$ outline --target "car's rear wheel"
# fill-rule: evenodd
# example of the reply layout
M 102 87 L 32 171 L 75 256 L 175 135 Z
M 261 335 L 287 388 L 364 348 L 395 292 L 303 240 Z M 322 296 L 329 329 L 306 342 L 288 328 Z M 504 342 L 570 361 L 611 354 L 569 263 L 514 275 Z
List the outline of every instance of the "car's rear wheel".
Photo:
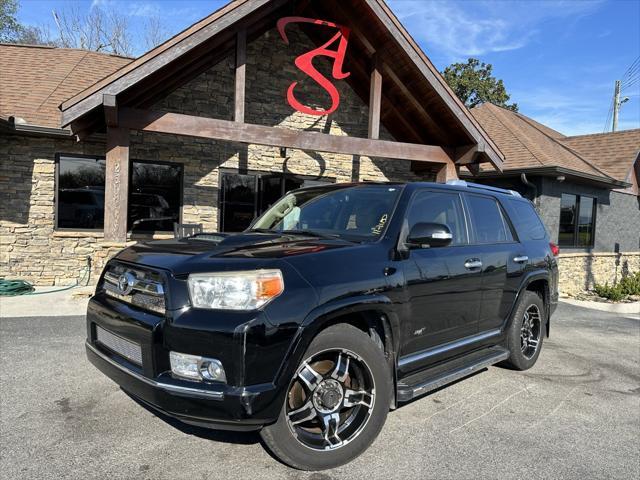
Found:
M 313 340 L 291 380 L 278 422 L 262 429 L 261 436 L 272 453 L 288 465 L 303 470 L 320 470 L 336 467 L 348 462 L 366 450 L 376 437 L 385 421 L 389 409 L 391 389 L 391 377 L 382 351 L 367 334 L 350 325 L 340 324 L 324 330 Z
M 526 290 L 522 293 L 512 317 L 507 335 L 507 346 L 510 352 L 510 356 L 505 362 L 505 366 L 518 370 L 527 370 L 535 364 L 539 356 L 546 333 L 545 313 L 545 306 L 541 297 L 534 292 Z

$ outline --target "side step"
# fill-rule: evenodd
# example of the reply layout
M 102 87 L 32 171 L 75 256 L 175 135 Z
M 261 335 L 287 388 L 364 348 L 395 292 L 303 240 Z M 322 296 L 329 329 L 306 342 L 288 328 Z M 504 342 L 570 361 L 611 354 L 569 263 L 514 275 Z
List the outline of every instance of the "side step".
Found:
M 511 355 L 508 350 L 499 346 L 493 347 L 470 353 L 462 357 L 417 373 L 405 378 L 398 383 L 397 394 L 397 402 L 405 402 L 472 374 L 478 371 L 507 359 Z

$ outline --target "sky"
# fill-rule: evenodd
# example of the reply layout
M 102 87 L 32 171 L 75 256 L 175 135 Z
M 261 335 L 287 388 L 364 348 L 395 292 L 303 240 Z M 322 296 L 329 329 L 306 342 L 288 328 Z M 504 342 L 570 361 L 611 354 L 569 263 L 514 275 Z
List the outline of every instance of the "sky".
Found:
M 493 65 L 495 77 L 503 79 L 512 102 L 517 102 L 522 113 L 567 135 L 598 133 L 611 130 L 611 110 L 615 79 L 623 82 L 622 98 L 629 97 L 620 110 L 619 129 L 640 128 L 640 61 L 630 68 L 640 55 L 640 0 L 387 0 L 388 4 L 439 70 L 454 62 L 463 62 L 471 56 Z M 52 10 L 60 11 L 72 4 L 82 11 L 87 11 L 97 5 L 111 4 L 129 17 L 130 25 L 139 32 L 151 16 L 160 16 L 168 37 L 181 31 L 227 2 L 218 0 L 20 0 L 19 21 L 31 25 L 47 25 L 51 32 L 56 31 Z M 145 53 L 140 42 L 137 54 Z M 342 0 L 312 0 L 317 1 L 346 1 Z

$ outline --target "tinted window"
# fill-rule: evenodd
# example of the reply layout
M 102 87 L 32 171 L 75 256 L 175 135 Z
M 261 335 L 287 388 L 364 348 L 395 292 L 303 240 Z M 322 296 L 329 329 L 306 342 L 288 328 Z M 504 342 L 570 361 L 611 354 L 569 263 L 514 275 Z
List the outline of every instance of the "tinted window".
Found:
M 417 223 L 437 223 L 446 225 L 450 230 L 453 236 L 452 245 L 457 245 L 467 243 L 466 229 L 461 200 L 458 194 L 426 191 L 422 191 L 415 195 L 408 213 L 409 230 Z
M 507 227 L 498 204 L 494 198 L 472 195 L 467 196 L 471 218 L 477 243 L 496 243 L 514 240 L 513 239 L 510 231 Z
M 560 221 L 558 241 L 559 245 L 564 246 L 587 247 L 593 245 L 595 228 L 595 219 L 594 214 L 596 202 L 594 198 L 569 194 L 562 194 L 560 210 Z
M 547 234 L 544 226 L 533 207 L 529 202 L 521 201 L 511 201 L 511 205 L 514 213 L 510 217 L 515 226 L 521 241 L 534 240 L 541 240 L 546 238 Z
M 100 159 L 88 158 L 60 157 L 58 165 L 57 203 L 57 228 L 88 229 L 103 229 L 104 219 L 105 161 Z
M 173 223 L 179 223 L 182 194 L 181 190 L 182 176 L 182 166 L 175 164 L 157 164 L 142 162 L 132 162 L 132 167 L 128 215 L 129 229 L 134 232 L 165 231 L 173 231 Z

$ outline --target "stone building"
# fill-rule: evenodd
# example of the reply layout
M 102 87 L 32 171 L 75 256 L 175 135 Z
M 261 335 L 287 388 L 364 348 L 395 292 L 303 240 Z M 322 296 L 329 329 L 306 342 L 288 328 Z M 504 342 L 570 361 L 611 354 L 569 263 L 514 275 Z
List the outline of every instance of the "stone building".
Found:
M 455 178 L 460 163 L 501 165 L 504 158 L 382 1 L 355 1 L 347 5 L 257 0 L 234 1 L 136 60 L 69 49 L 0 44 L 0 189 L 1 277 L 21 278 L 40 285 L 73 284 L 90 262 L 94 280 L 109 257 L 130 242 L 172 236 L 173 223 L 202 224 L 205 231 L 240 231 L 287 190 L 314 183 L 378 180 L 445 180 Z M 322 86 L 297 67 L 295 61 L 334 36 L 336 42 L 312 60 L 329 84 Z M 293 108 L 286 94 L 296 81 L 294 98 L 306 108 Z M 333 92 L 339 97 L 339 105 L 331 114 L 318 114 L 334 101 Z M 343 43 L 347 46 L 343 61 L 334 57 Z M 338 24 L 309 22 L 299 18 L 332 20 Z M 282 18 L 289 22 L 280 31 L 277 25 Z
M 622 268 L 639 270 L 637 180 L 638 131 L 609 146 L 592 139 L 580 143 L 518 115 L 513 121 L 527 121 L 537 132 L 522 134 L 528 143 L 543 141 L 530 135 L 538 132 L 568 151 L 604 149 L 595 155 L 607 165 L 595 166 L 595 160 L 555 163 L 559 170 L 525 172 L 531 186 L 523 186 L 517 170 L 536 163 L 521 156 L 524 148 L 510 138 L 524 131 L 500 125 L 506 113 L 488 106 L 468 112 L 382 0 L 355 0 L 351 2 L 295 2 L 283 0 L 239 0 L 228 5 L 137 59 L 68 49 L 0 44 L 0 277 L 21 278 L 40 285 L 72 285 L 88 266 L 95 280 L 106 260 L 123 246 L 147 239 L 173 236 L 173 223 L 202 224 L 205 231 L 240 231 L 287 190 L 315 183 L 378 180 L 449 180 L 473 173 L 476 181 L 501 183 L 527 194 L 537 204 L 554 239 L 569 238 L 565 217 L 571 212 L 563 193 L 583 196 L 592 198 L 598 221 L 591 227 L 588 245 L 562 248 L 563 289 L 570 291 L 619 274 Z M 544 158 L 550 168 L 560 156 L 553 149 Z M 629 165 L 632 175 L 621 178 L 619 164 Z M 625 144 L 624 155 L 613 155 Z M 496 115 L 482 115 L 483 108 Z
M 560 280 L 563 292 L 569 294 L 592 288 L 595 283 L 613 283 L 629 272 L 640 271 L 640 199 L 639 195 L 640 161 L 640 129 L 579 136 L 566 136 L 523 115 L 489 104 L 472 109 L 473 114 L 506 156 L 502 172 L 496 172 L 482 167 L 472 176 L 469 171 L 464 177 L 479 182 L 516 190 L 534 202 L 554 242 L 560 246 Z

